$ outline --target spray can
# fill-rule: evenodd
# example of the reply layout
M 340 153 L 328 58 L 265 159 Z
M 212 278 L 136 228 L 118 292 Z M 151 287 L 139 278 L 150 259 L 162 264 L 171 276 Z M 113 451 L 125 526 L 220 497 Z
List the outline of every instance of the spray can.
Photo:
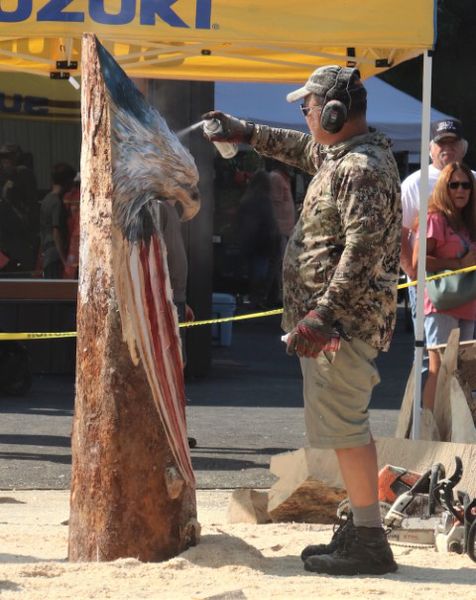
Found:
M 221 156 L 226 159 L 230 159 L 234 157 L 238 152 L 238 145 L 233 143 L 224 141 L 222 142 L 216 142 L 215 140 L 214 144 Z M 221 133 L 223 129 L 221 123 L 219 119 L 214 118 L 204 120 L 203 125 L 203 132 L 209 137 Z

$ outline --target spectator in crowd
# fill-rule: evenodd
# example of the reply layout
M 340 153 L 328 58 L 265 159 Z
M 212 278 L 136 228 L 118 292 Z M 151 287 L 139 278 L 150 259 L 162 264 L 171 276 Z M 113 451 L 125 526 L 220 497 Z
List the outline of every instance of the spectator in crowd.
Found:
M 270 173 L 271 187 L 271 200 L 274 213 L 280 235 L 286 243 L 294 228 L 296 220 L 296 212 L 291 187 L 290 172 L 288 166 L 276 160 Z
M 43 271 L 43 277 L 50 279 L 62 278 L 67 259 L 68 237 L 67 216 L 63 200 L 64 194 L 72 188 L 77 171 L 70 165 L 66 163 L 58 163 L 53 166 L 51 175 L 52 181 L 52 188 L 41 202 L 40 215 L 40 230 Z
M 68 279 L 78 279 L 79 259 L 80 227 L 80 173 L 78 172 L 74 179 L 73 188 L 64 194 L 63 200 L 66 212 L 67 228 L 67 243 L 66 262 L 63 274 L 63 278 Z
M 35 176 L 32 170 L 21 163 L 22 149 L 16 144 L 4 144 L 0 149 L 0 247 L 9 258 L 9 269 L 25 272 L 33 270 L 34 266 L 38 243 L 37 238 L 38 233 L 37 192 Z
M 464 164 L 452 161 L 441 170 L 429 202 L 427 221 L 427 229 L 426 268 L 428 272 L 436 272 L 449 269 L 454 270 L 476 265 L 476 200 L 475 179 L 470 169 Z M 437 378 L 440 366 L 440 353 L 430 347 L 446 343 L 452 330 L 459 327 L 461 341 L 473 340 L 476 315 L 476 299 L 448 310 L 439 310 L 432 305 L 425 288 L 424 301 L 424 311 L 425 317 L 424 326 L 429 358 L 429 370 L 423 393 L 423 406 L 433 411 Z M 415 267 L 418 257 L 418 233 L 413 255 L 413 269 Z
M 463 137 L 463 130 L 461 122 L 455 119 L 447 119 L 433 124 L 431 128 L 431 138 L 429 150 L 431 161 L 429 168 L 429 189 L 427 193 L 431 194 L 442 169 L 453 161 L 461 162 L 467 152 L 468 144 Z M 420 192 L 419 188 L 421 176 L 421 170 L 417 170 L 406 178 L 402 183 L 401 195 L 402 199 L 402 229 L 401 252 L 401 266 L 410 281 L 416 279 L 417 265 L 413 260 L 414 233 L 413 229 L 417 219 L 420 205 Z M 416 286 L 409 286 L 408 293 L 413 319 L 415 324 L 416 310 Z
M 271 187 L 271 201 L 275 219 L 278 227 L 280 238 L 279 252 L 275 253 L 274 260 L 272 260 L 270 267 L 271 285 L 269 299 L 270 305 L 278 305 L 282 304 L 282 263 L 285 249 L 290 236 L 293 230 L 296 220 L 296 214 L 294 201 L 291 188 L 289 169 L 285 164 L 275 160 L 270 173 Z
M 271 268 L 272 264 L 277 261 L 280 251 L 280 242 L 279 231 L 273 211 L 271 200 L 271 177 L 266 171 L 260 170 L 255 173 L 251 179 L 241 200 L 237 216 L 240 253 L 247 266 L 249 299 L 252 305 L 257 308 L 266 308 L 268 304 L 268 298 L 273 276 Z

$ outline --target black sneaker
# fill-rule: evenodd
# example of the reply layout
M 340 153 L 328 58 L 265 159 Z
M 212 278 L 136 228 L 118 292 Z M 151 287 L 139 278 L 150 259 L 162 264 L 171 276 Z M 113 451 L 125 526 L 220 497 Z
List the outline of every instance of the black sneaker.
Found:
M 394 560 L 393 554 L 383 528 L 354 527 L 352 534 L 347 536 L 344 545 L 331 554 L 318 556 L 311 556 L 306 559 L 304 565 L 305 570 L 323 574 L 336 575 L 349 575 L 372 574 L 379 575 L 396 571 L 398 567 Z
M 305 547 L 301 554 L 302 561 L 306 561 L 311 556 L 317 556 L 331 554 L 343 546 L 347 537 L 355 528 L 353 522 L 352 512 L 345 516 L 341 516 L 338 523 L 334 527 L 334 532 L 332 537 L 330 543 L 326 544 L 310 545 Z

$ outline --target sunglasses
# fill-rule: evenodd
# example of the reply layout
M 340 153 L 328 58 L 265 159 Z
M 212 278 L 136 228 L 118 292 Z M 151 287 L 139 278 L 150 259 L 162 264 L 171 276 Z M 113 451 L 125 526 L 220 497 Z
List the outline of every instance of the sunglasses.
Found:
M 306 104 L 301 104 L 300 107 L 302 113 L 304 117 L 307 117 L 311 110 L 315 109 L 316 108 L 320 108 L 320 106 L 316 105 L 310 106 L 304 105 Z
M 448 184 L 448 188 L 454 190 L 458 189 L 460 187 L 465 190 L 469 190 L 473 187 L 472 186 L 471 182 L 459 182 L 455 181 L 453 182 L 449 182 Z

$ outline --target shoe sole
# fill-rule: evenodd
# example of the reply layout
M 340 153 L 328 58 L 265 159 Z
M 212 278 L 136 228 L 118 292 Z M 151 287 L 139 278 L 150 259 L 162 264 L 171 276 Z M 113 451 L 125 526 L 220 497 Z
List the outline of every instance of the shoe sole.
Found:
M 396 572 L 399 566 L 395 563 L 388 565 L 367 569 L 357 570 L 349 568 L 348 570 L 337 568 L 333 569 L 328 565 L 322 564 L 315 567 L 306 560 L 304 563 L 304 569 L 307 571 L 319 574 L 350 576 L 361 575 L 383 575 Z

